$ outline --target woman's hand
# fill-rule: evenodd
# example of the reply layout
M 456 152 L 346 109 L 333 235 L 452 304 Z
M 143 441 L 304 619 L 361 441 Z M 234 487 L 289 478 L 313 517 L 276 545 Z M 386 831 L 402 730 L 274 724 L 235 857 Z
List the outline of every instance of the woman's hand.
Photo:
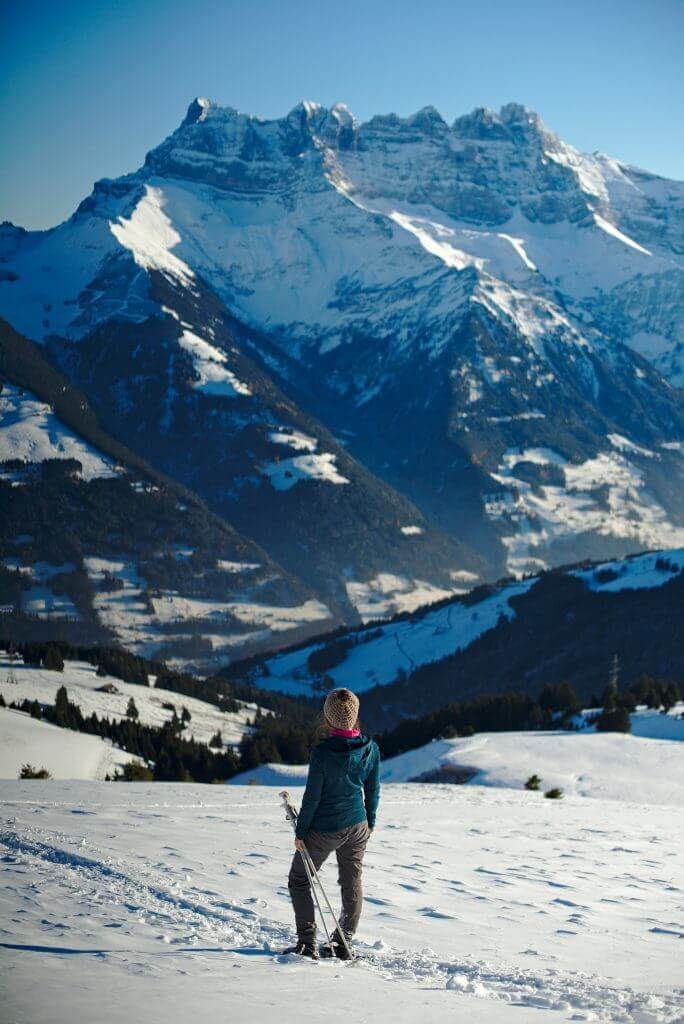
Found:
M 304 840 L 297 838 L 296 837 L 294 841 L 295 849 L 300 853 L 304 852 L 306 848 L 305 845 Z

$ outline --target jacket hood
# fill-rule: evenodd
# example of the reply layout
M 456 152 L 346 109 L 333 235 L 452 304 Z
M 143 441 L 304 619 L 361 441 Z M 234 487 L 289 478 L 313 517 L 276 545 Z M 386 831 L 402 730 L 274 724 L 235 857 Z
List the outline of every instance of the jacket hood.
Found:
M 331 736 L 322 741 L 320 746 L 332 753 L 343 758 L 349 758 L 354 761 L 362 760 L 368 756 L 371 750 L 373 742 L 371 738 L 362 734 L 361 736 L 352 738 L 347 738 L 336 736 Z

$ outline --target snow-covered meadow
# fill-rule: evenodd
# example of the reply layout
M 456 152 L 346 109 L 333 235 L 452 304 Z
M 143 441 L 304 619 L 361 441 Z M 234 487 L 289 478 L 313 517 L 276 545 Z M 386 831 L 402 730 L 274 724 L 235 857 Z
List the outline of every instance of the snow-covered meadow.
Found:
M 180 1021 L 227 1015 L 232 1022 L 286 1023 L 305 1020 L 414 1022 L 419 1019 L 495 1024 L 581 1020 L 641 1024 L 681 1020 L 681 961 L 684 822 L 673 806 L 570 797 L 558 803 L 538 794 L 496 788 L 389 784 L 383 788 L 379 822 L 366 854 L 364 914 L 357 939 L 367 960 L 355 966 L 332 961 L 315 964 L 278 953 L 292 937 L 286 878 L 293 840 L 274 789 L 267 787 L 200 787 L 196 785 L 6 782 L 2 784 L 0 915 L 3 1007 L 6 1021 Z M 335 890 L 335 870 L 328 864 L 322 874 L 331 891 Z
M 44 721 L 34 719 L 24 713 L 7 708 L 0 708 L 0 779 L 15 779 L 24 765 L 29 764 L 36 768 L 45 767 L 55 780 L 88 779 L 104 780 L 107 775 L 114 776 L 127 763 L 141 759 L 116 747 L 107 739 L 63 729 Z
M 533 773 L 540 777 L 543 791 L 558 787 L 567 795 L 622 801 L 626 799 L 652 804 L 668 804 L 684 808 L 684 730 L 684 704 L 679 704 L 668 715 L 646 709 L 640 710 L 631 716 L 633 734 L 597 733 L 591 725 L 580 733 L 565 730 L 517 732 L 481 733 L 468 738 L 437 740 L 384 761 L 381 770 L 382 783 L 434 782 L 442 780 L 446 783 L 459 776 L 466 786 L 521 790 Z M 285 787 L 306 784 L 308 765 L 263 764 L 229 780 L 234 785 L 252 784 Z
M 117 470 L 112 461 L 83 440 L 59 420 L 51 406 L 41 401 L 30 392 L 4 383 L 0 397 L 0 462 L 15 460 L 27 463 L 40 463 L 49 459 L 74 459 L 81 463 L 81 474 L 84 480 L 114 476 Z M 6 478 L 12 479 L 11 473 Z

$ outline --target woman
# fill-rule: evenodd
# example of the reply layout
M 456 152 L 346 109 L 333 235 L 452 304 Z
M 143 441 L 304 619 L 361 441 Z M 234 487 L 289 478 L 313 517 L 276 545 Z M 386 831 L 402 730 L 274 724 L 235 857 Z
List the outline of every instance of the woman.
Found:
M 298 818 L 295 841 L 296 850 L 288 878 L 288 885 L 294 908 L 298 940 L 292 952 L 318 960 L 314 904 L 301 852 L 306 848 L 317 870 L 334 850 L 337 858 L 342 899 L 340 926 L 349 944 L 358 924 L 362 907 L 362 862 L 367 842 L 374 828 L 379 797 L 379 751 L 376 742 L 361 734 L 358 718 L 359 700 L 349 689 L 334 689 L 325 700 L 324 713 L 327 736 L 312 750 L 307 783 Z M 332 954 L 344 959 L 349 958 L 340 936 L 335 932 L 332 937 Z

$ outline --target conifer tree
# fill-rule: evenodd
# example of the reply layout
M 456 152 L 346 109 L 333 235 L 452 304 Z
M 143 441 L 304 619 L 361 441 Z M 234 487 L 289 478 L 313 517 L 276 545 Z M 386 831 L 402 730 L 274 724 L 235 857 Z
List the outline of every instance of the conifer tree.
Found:
M 602 705 L 605 711 L 609 711 L 613 710 L 617 707 L 619 692 L 618 693 L 619 661 L 618 656 L 616 653 L 613 658 L 608 682 L 602 694 Z
M 57 689 L 55 700 L 55 724 L 64 728 L 72 728 L 72 707 L 69 701 L 66 687 L 63 685 Z
M 63 672 L 64 668 L 64 660 L 58 648 L 53 646 L 48 646 L 46 650 L 44 661 L 44 667 L 47 669 L 52 671 Z
M 600 732 L 631 732 L 631 721 L 629 713 L 625 707 L 606 707 L 596 721 L 596 729 Z

